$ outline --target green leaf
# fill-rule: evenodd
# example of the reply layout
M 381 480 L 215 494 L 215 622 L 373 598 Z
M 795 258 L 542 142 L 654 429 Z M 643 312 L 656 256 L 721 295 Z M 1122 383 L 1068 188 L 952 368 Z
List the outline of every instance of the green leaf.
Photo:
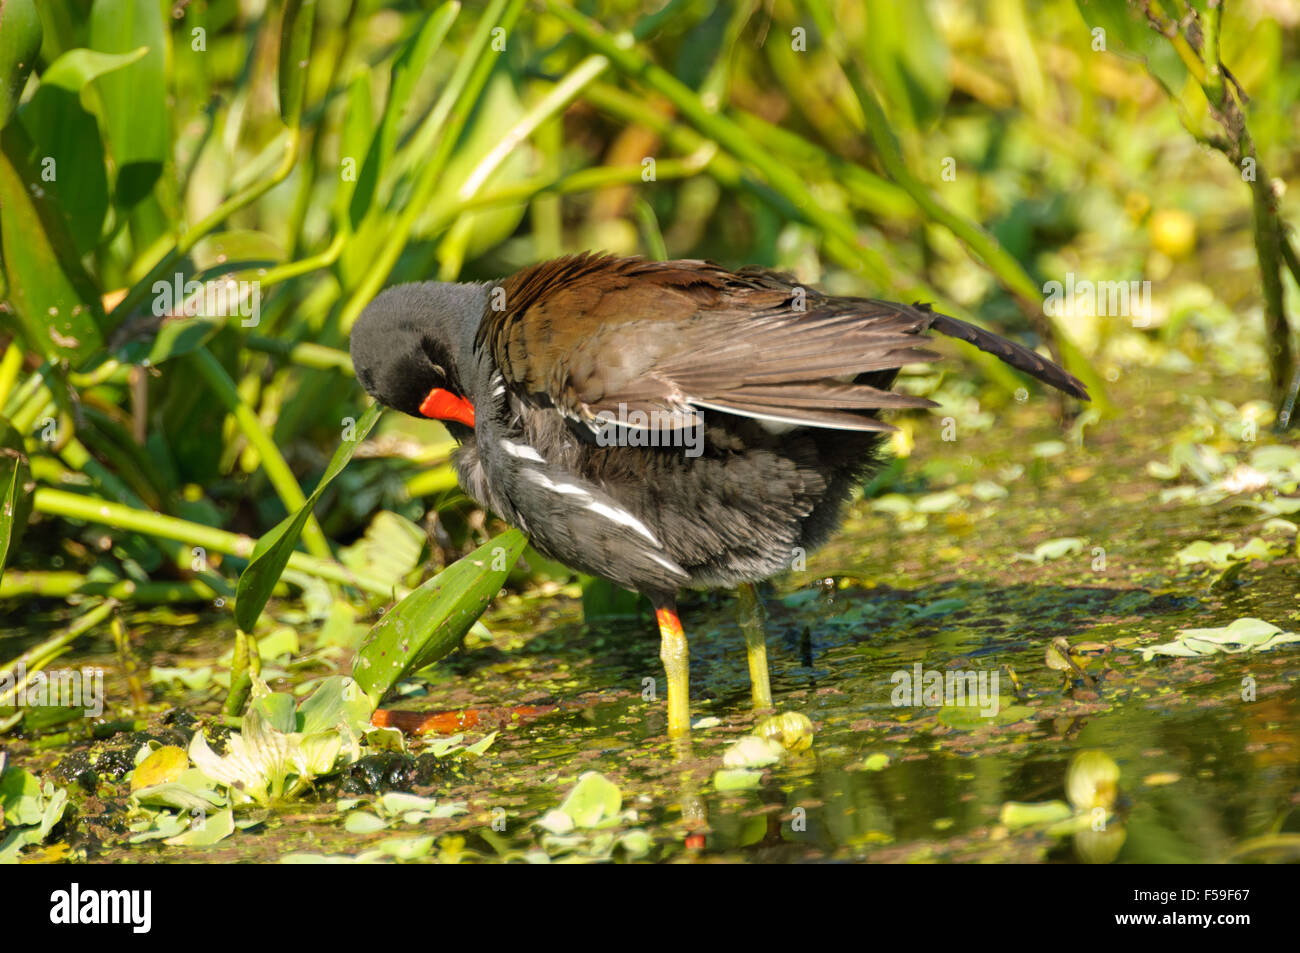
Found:
M 297 726 L 296 702 L 293 696 L 287 693 L 277 692 L 269 692 L 255 697 L 250 704 L 262 717 L 265 723 L 276 731 L 286 734 L 294 732 Z
M 622 796 L 618 787 L 598 772 L 590 771 L 581 775 L 558 809 L 570 817 L 576 826 L 582 828 L 593 828 L 602 821 L 617 816 L 622 804 Z
M 349 814 L 345 821 L 345 830 L 350 833 L 357 834 L 367 834 L 376 832 L 385 828 L 388 824 L 376 814 L 366 811 L 358 811 Z
M 83 89 L 101 75 L 129 66 L 147 54 L 147 49 L 142 47 L 129 53 L 108 54 L 82 48 L 69 51 L 61 56 L 42 74 L 39 88 L 20 112 L 20 118 L 36 145 L 46 186 L 55 197 L 80 254 L 87 254 L 99 245 L 109 202 L 109 186 L 104 147 L 98 122 L 83 100 Z
M 508 74 L 502 72 L 493 75 L 483 92 L 481 102 L 438 183 L 438 187 L 428 205 L 429 211 L 413 232 L 418 237 L 424 237 L 430 224 L 441 220 L 442 210 L 457 203 L 460 190 L 482 161 L 524 114 L 524 110 Z M 464 213 L 458 221 L 468 230 L 464 254 L 467 260 L 477 257 L 513 234 L 527 207 L 522 203 Z M 484 187 L 500 188 L 523 181 L 529 173 L 529 157 L 526 149 L 515 149 L 487 180 Z
M 714 788 L 719 792 L 746 790 L 757 788 L 761 785 L 763 774 L 759 771 L 742 768 L 734 768 L 730 769 L 721 769 L 715 772 L 713 778 Z
M 1003 825 L 1013 830 L 1026 827 L 1050 824 L 1070 817 L 1073 813 L 1069 805 L 1059 799 L 1047 802 L 1007 802 L 1003 804 L 999 819 Z
M 137 765 L 131 777 L 130 787 L 133 792 L 156 786 L 174 782 L 189 766 L 188 757 L 184 749 L 173 745 L 166 745 L 152 752 Z
M 1149 662 L 1156 654 L 1177 657 L 1195 657 L 1226 653 L 1231 654 L 1266 651 L 1285 644 L 1300 642 L 1300 634 L 1284 632 L 1277 626 L 1257 618 L 1239 618 L 1227 626 L 1216 628 L 1195 628 L 1182 630 L 1173 642 L 1142 648 L 1144 660 Z
M 639 594 L 622 588 L 604 579 L 584 575 L 581 579 L 583 618 L 587 624 L 619 619 L 636 619 L 641 615 L 642 610 L 650 607 L 649 599 Z M 528 564 L 532 565 L 531 555 Z
M 896 119 L 920 128 L 937 117 L 949 95 L 947 46 L 931 21 L 926 5 L 921 3 L 900 3 L 896 0 L 866 0 L 867 24 L 862 36 L 865 59 Z
M 225 318 L 202 316 L 165 321 L 154 335 L 135 338 L 126 342 L 116 351 L 116 358 L 123 363 L 150 366 L 155 366 L 167 360 L 188 354 L 203 346 L 217 334 L 225 324 Z
M 33 0 L 3 0 L 0 4 L 0 129 L 6 125 L 16 108 L 21 94 L 41 47 L 43 31 Z
M 1091 28 L 1104 30 L 1105 51 L 1142 62 L 1150 72 L 1174 97 L 1180 94 L 1188 75 L 1186 68 L 1169 41 L 1149 26 L 1140 10 L 1126 0 L 1076 0 L 1080 13 Z
M 0 575 L 8 563 L 10 554 L 16 552 L 25 531 L 32 507 L 32 499 L 35 486 L 30 476 L 30 468 L 21 437 L 5 418 L 0 417 Z
M 358 71 L 349 85 L 346 109 L 341 132 L 339 149 L 341 177 L 332 207 L 332 217 L 339 222 L 351 203 L 355 201 L 356 190 L 374 191 L 373 173 L 366 168 L 370 162 L 366 152 L 377 149 L 372 106 L 372 86 L 369 71 Z M 357 215 L 352 223 L 353 231 L 362 216 Z M 368 204 L 368 195 L 363 201 Z
M 355 681 L 349 677 L 336 675 L 325 678 L 311 695 L 300 704 L 296 716 L 296 730 L 305 734 L 310 734 L 339 729 L 344 726 L 355 734 L 359 734 L 367 728 L 372 711 L 367 698 L 359 689 Z
M 408 519 L 386 510 L 381 510 L 372 520 L 361 540 L 340 552 L 340 561 L 354 571 L 367 573 L 380 578 L 402 580 L 418 565 L 420 555 L 426 543 L 426 534 L 423 529 Z
M 947 727 L 959 730 L 972 730 L 992 725 L 996 726 L 1012 724 L 1033 716 L 1033 710 L 1027 706 L 1014 704 L 1010 698 L 1002 698 L 997 701 L 996 711 L 985 715 L 985 709 L 974 703 L 963 705 L 946 705 L 939 709 L 937 717 L 939 722 Z
M 280 36 L 278 86 L 281 116 L 287 127 L 296 128 L 300 122 L 305 93 L 316 4 L 316 0 L 286 0 Z
M 391 71 L 388 100 L 378 130 L 371 139 L 349 206 L 349 215 L 354 229 L 359 225 L 373 202 L 377 188 L 395 148 L 399 131 L 399 125 L 417 81 L 429 66 L 458 12 L 457 4 L 449 3 L 439 8 L 410 39 L 395 59 Z M 345 143 L 349 139 L 345 130 Z M 344 155 L 357 155 L 346 151 Z
M 185 832 L 163 840 L 167 844 L 173 846 L 201 847 L 213 845 L 234 833 L 235 827 L 233 811 L 228 808 L 214 815 L 204 817 Z
M 339 446 L 316 487 L 303 506 L 261 537 L 255 547 L 252 560 L 241 575 L 237 584 L 235 614 L 237 626 L 250 633 L 284 570 L 312 511 L 324 489 L 348 463 L 356 449 L 369 433 L 382 412 L 382 406 L 374 403 L 354 426 L 352 439 L 346 440 Z
M 8 285 L 8 296 L 20 318 L 29 346 L 53 362 L 77 365 L 103 346 L 104 317 L 97 288 L 83 268 L 64 219 L 51 202 L 32 161 L 35 147 L 21 123 L 10 123 L 0 134 L 0 240 Z
M 118 206 L 128 210 L 150 194 L 171 154 L 171 109 L 168 104 L 168 32 L 158 0 L 95 0 L 91 13 L 89 45 L 102 53 L 132 53 L 145 46 L 148 53 L 127 67 L 103 73 L 95 80 L 103 106 L 103 121 L 106 141 L 117 170 L 115 199 Z
M 191 256 L 199 272 L 215 271 L 224 273 L 282 263 L 287 259 L 284 250 L 274 238 L 264 232 L 248 229 L 229 229 L 213 235 L 206 236 L 195 245 Z M 210 280 L 216 275 L 204 275 L 205 279 Z
M 142 46 L 125 53 L 104 53 L 85 48 L 72 49 L 60 56 L 40 75 L 41 87 L 53 86 L 79 95 L 87 85 L 102 75 L 133 64 L 148 54 L 149 48 Z
M 355 658 L 353 676 L 375 703 L 395 684 L 408 673 L 440 659 L 455 649 L 504 583 L 511 568 L 525 547 L 528 539 L 520 532 L 512 529 L 496 537 L 423 584 L 390 610 L 371 630 Z

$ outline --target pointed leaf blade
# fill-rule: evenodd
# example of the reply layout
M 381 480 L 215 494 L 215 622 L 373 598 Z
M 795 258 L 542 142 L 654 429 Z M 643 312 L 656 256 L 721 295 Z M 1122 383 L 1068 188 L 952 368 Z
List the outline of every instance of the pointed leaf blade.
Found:
M 371 630 L 354 660 L 353 677 L 376 704 L 394 684 L 411 672 L 440 659 L 454 650 L 503 585 L 511 568 L 527 544 L 527 537 L 513 529 L 496 537 L 426 582 L 391 609 Z

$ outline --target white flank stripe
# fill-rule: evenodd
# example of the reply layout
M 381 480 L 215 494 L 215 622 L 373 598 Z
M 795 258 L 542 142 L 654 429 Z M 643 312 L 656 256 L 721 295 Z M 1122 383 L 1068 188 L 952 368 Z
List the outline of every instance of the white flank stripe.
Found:
M 675 574 L 685 575 L 685 571 L 681 567 L 670 560 L 652 552 L 646 552 L 649 557 L 661 565 L 667 568 Z
M 660 546 L 659 542 L 646 526 L 625 510 L 596 501 L 591 501 L 586 508 L 605 517 L 618 524 L 627 526 L 642 535 L 656 546 Z
M 575 496 L 589 510 L 618 524 L 629 527 L 659 548 L 663 546 L 645 525 L 623 509 L 595 500 L 589 492 L 576 484 L 551 481 L 545 474 L 531 470 L 525 472 L 524 476 L 546 489 L 565 495 Z
M 540 463 L 546 463 L 544 459 L 536 450 L 529 446 L 524 444 L 518 444 L 507 440 L 501 440 L 500 444 L 505 451 L 510 455 L 518 458 Z

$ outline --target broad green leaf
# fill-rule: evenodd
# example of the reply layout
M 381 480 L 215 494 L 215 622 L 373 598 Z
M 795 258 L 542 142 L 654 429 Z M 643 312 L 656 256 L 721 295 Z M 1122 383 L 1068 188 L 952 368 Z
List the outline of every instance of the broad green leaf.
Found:
M 209 270 L 229 271 L 282 263 L 286 258 L 286 254 L 277 241 L 265 232 L 247 229 L 230 229 L 206 237 L 197 243 L 192 253 L 193 260 L 200 273 Z M 207 280 L 211 280 L 216 276 L 206 275 Z
M 311 734 L 338 729 L 340 725 L 344 725 L 358 735 L 367 728 L 371 713 L 371 708 L 365 695 L 361 692 L 353 679 L 345 676 L 330 676 L 323 680 L 313 693 L 300 704 L 296 716 L 296 730 L 305 734 Z
M 504 583 L 511 568 L 525 547 L 528 539 L 520 532 L 512 529 L 496 537 L 426 582 L 396 605 L 372 628 L 354 661 L 353 677 L 376 704 L 391 687 L 408 673 L 440 659 L 455 649 Z
M 252 559 L 240 577 L 237 585 L 235 615 L 238 627 L 250 633 L 285 568 L 312 511 L 324 489 L 348 463 L 356 449 L 369 433 L 382 412 L 381 405 L 373 404 L 353 427 L 352 439 L 346 440 L 339 446 L 316 487 L 303 506 L 261 537 L 255 547 Z
M 228 808 L 213 815 L 204 817 L 197 823 L 192 823 L 190 829 L 181 834 L 165 839 L 164 843 L 173 846 L 199 847 L 213 845 L 234 833 L 235 827 L 233 811 Z
M 971 730 L 993 725 L 1008 725 L 1033 716 L 1033 710 L 1027 706 L 1017 705 L 1009 698 L 1001 698 L 987 708 L 974 702 L 964 705 L 946 705 L 939 709 L 937 717 L 939 722 L 947 727 L 962 730 Z
M 147 49 L 141 48 L 129 53 L 108 54 L 80 48 L 63 54 L 41 76 L 41 83 L 30 101 L 21 108 L 20 119 L 36 144 L 41 164 L 42 178 L 64 215 L 79 252 L 84 255 L 99 245 L 109 202 L 109 184 L 99 124 L 83 101 L 83 89 L 97 77 L 132 64 L 147 54 Z
M 374 813 L 366 811 L 355 811 L 346 817 L 344 827 L 347 832 L 355 834 L 367 834 L 376 832 L 385 828 L 388 823 Z
M 24 533 L 31 512 L 34 484 L 30 476 L 30 467 L 21 436 L 4 418 L 0 416 L 0 575 L 8 562 L 10 554 L 16 552 Z
M 746 735 L 732 743 L 723 754 L 722 761 L 724 768 L 759 768 L 780 762 L 784 749 L 780 742 L 770 738 L 753 735 Z
M 171 109 L 168 104 L 168 32 L 158 0 L 95 0 L 91 11 L 90 46 L 103 53 L 131 53 L 145 46 L 148 53 L 129 66 L 101 74 L 95 82 L 103 105 L 104 131 L 107 145 L 116 167 L 115 204 L 129 210 L 149 195 L 171 156 Z
M 292 695 L 280 692 L 268 692 L 254 697 L 249 708 L 256 708 L 266 724 L 276 731 L 287 734 L 295 731 L 297 726 L 296 702 Z
M 43 29 L 33 0 L 0 0 L 0 129 L 7 124 L 14 111 L 41 46 Z
M 286 0 L 281 28 L 279 54 L 278 87 L 281 117 L 287 126 L 295 129 L 300 122 L 305 93 L 311 47 L 311 41 L 317 0 Z
M 51 203 L 33 161 L 34 146 L 21 123 L 10 123 L 0 134 L 0 233 L 10 301 L 17 312 L 29 346 L 53 362 L 77 365 L 103 347 L 104 318 L 99 293 L 83 267 L 63 217 Z
M 372 101 L 372 86 L 369 72 L 360 71 L 353 78 L 348 90 L 347 109 L 342 125 L 340 147 L 341 178 L 332 208 L 332 215 L 336 221 L 341 221 L 349 208 L 353 209 L 350 222 L 353 231 L 360 222 L 374 192 L 374 165 L 368 154 L 378 150 L 378 142 L 375 132 Z M 365 191 L 364 197 L 358 200 L 356 194 Z M 361 206 L 358 212 L 356 204 L 359 200 Z
M 135 338 L 126 342 L 116 352 L 116 358 L 123 363 L 154 366 L 173 358 L 188 354 L 205 345 L 225 325 L 225 319 L 205 316 L 164 321 L 155 335 Z
M 361 540 L 340 552 L 340 561 L 354 571 L 367 573 L 381 578 L 397 580 L 403 579 L 418 565 L 420 555 L 426 543 L 426 534 L 423 529 L 408 519 L 386 510 L 381 510 L 372 520 Z
M 1068 555 L 1075 555 L 1083 551 L 1084 540 L 1073 537 L 1063 537 L 1046 541 L 1038 545 L 1032 554 L 1020 553 L 1015 554 L 1014 559 L 1031 562 L 1040 565 L 1046 561 L 1058 559 Z
M 622 796 L 618 787 L 598 772 L 590 771 L 581 775 L 558 809 L 570 817 L 576 826 L 582 828 L 594 827 L 602 821 L 617 816 L 622 804 Z
M 1228 542 L 1214 543 L 1204 540 L 1197 540 L 1179 550 L 1175 555 L 1181 565 L 1191 565 L 1201 563 L 1207 563 L 1220 567 L 1228 565 L 1235 550 L 1234 544 Z
M 1070 817 L 1073 813 L 1069 805 L 1059 799 L 1048 802 L 1005 802 L 1000 812 L 999 820 L 1005 826 L 1013 830 L 1025 827 L 1054 823 Z
M 40 75 L 41 87 L 54 86 L 79 95 L 88 84 L 102 75 L 133 64 L 148 54 L 148 48 L 142 46 L 128 52 L 120 53 L 106 53 L 84 48 L 70 50 L 63 54 Z
M 651 605 L 646 597 L 622 588 L 608 581 L 597 577 L 583 576 L 581 582 L 583 617 L 588 624 L 618 619 L 634 619 L 639 617 L 643 608 L 647 608 Z M 532 565 L 531 554 L 528 564 Z
M 189 768 L 188 757 L 184 749 L 173 745 L 168 745 L 151 752 L 135 769 L 131 777 L 130 788 L 133 793 L 143 789 L 174 782 Z
M 761 771 L 742 768 L 732 768 L 728 769 L 721 769 L 715 772 L 713 778 L 714 788 L 719 792 L 747 790 L 757 788 L 761 785 L 763 775 Z
M 1179 657 L 1197 657 L 1224 653 L 1233 654 L 1266 651 L 1282 645 L 1300 642 L 1300 634 L 1283 631 L 1277 626 L 1257 618 L 1248 617 L 1239 619 L 1224 627 L 1186 629 L 1179 632 L 1175 641 L 1142 648 L 1144 660 L 1149 661 L 1156 655 Z
M 138 804 L 160 807 L 169 807 L 186 812 L 206 812 L 215 807 L 225 806 L 227 800 L 213 787 L 213 783 L 196 768 L 189 767 L 170 781 L 137 789 L 133 787 L 130 798 Z

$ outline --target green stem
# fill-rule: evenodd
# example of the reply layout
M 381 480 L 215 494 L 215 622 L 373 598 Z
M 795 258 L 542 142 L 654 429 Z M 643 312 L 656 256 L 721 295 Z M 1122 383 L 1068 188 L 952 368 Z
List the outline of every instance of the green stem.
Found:
M 108 526 L 160 538 L 177 540 L 242 559 L 250 559 L 256 539 L 161 514 L 129 507 L 104 500 L 50 488 L 37 488 L 33 498 L 34 512 Z M 353 586 L 364 591 L 386 597 L 405 594 L 405 590 L 366 573 L 357 573 L 331 560 L 317 558 L 295 551 L 289 558 L 288 568 L 328 581 Z
M 74 471 L 88 476 L 99 490 L 107 494 L 120 504 L 140 510 L 144 510 L 144 504 L 140 497 L 121 479 L 97 460 L 82 443 L 74 437 L 69 439 L 60 452 L 61 459 Z M 196 573 L 198 583 L 208 590 L 209 597 L 234 594 L 231 586 L 221 575 L 209 569 Z M 158 548 L 182 570 L 189 571 L 192 562 L 191 555 L 182 544 L 169 541 L 157 543 Z
M 128 369 L 115 359 L 109 358 L 92 371 L 84 372 L 72 372 L 68 374 L 68 384 L 79 390 L 84 390 L 108 382 L 120 371 L 124 371 Z
M 7 346 L 3 358 L 0 358 L 0 409 L 5 405 L 17 379 L 25 356 L 23 350 L 18 344 L 16 340 L 11 340 Z
M 246 346 L 252 350 L 268 353 L 297 365 L 322 370 L 340 370 L 349 375 L 354 374 L 350 355 L 345 351 L 310 342 L 298 343 L 256 335 L 249 335 L 245 340 Z
M 32 400 L 37 391 L 45 386 L 44 375 L 49 367 L 47 362 L 26 377 L 13 393 L 9 397 L 4 406 L 11 421 L 28 401 Z M 22 350 L 11 344 L 10 350 Z
M 206 602 L 211 600 L 212 592 L 206 584 L 198 581 L 171 581 L 138 583 L 133 580 L 104 581 L 92 580 L 84 574 L 69 571 L 25 572 L 9 570 L 0 579 L 0 600 L 27 598 L 50 598 L 63 599 L 71 595 L 96 596 L 113 598 L 134 603 Z
M 43 667 L 46 662 L 77 638 L 103 621 L 120 604 L 114 599 L 107 599 L 77 618 L 73 623 L 50 638 L 32 647 L 7 664 L 0 673 L 13 677 L 19 664 L 28 670 L 29 675 Z M 16 684 L 0 696 L 0 707 L 12 705 L 15 693 L 28 682 L 25 677 L 21 683 Z
M 325 249 L 311 256 L 268 269 L 259 276 L 250 272 L 248 280 L 256 280 L 261 287 L 268 287 L 332 265 L 338 258 L 346 242 L 347 235 L 340 231 Z
M 279 449 L 252 409 L 240 399 L 236 386 L 219 361 L 205 346 L 194 352 L 195 363 L 201 375 L 235 419 L 242 432 L 259 455 L 265 473 L 290 514 L 302 508 L 306 503 L 306 498 Z M 320 559 L 332 559 L 330 547 L 313 514 L 304 526 L 302 538 L 309 551 Z
M 515 123 L 470 173 L 458 194 L 458 199 L 464 203 L 474 197 L 492 174 L 509 155 L 523 144 L 543 122 L 561 111 L 593 80 L 609 67 L 609 59 L 596 53 L 587 57 L 573 69 Z
M 434 112 L 439 119 L 436 129 L 438 136 L 436 144 L 422 168 L 416 186 L 361 281 L 341 310 L 338 326 L 345 334 L 382 286 L 396 263 L 418 219 L 427 209 L 464 128 L 496 62 L 497 54 L 488 48 L 493 29 L 499 26 L 508 32 L 522 8 L 523 0 L 493 0 L 484 14 Z

